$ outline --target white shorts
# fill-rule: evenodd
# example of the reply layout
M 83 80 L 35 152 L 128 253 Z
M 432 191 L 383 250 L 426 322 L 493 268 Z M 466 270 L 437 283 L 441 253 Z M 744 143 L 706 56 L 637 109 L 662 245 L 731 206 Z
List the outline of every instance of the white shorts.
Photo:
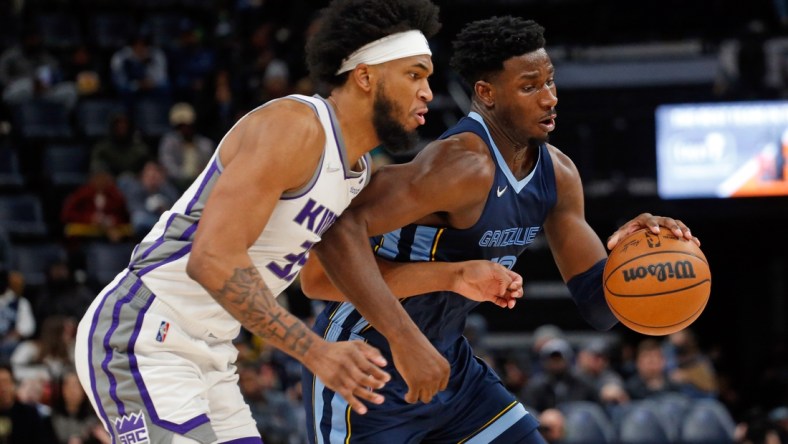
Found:
M 79 378 L 94 408 L 113 438 L 113 443 L 170 443 L 175 435 L 181 435 L 203 444 L 215 443 L 260 444 L 261 440 L 251 413 L 240 392 L 235 364 L 237 350 L 230 340 L 217 340 L 183 328 L 188 322 L 179 322 L 178 315 L 157 299 L 132 272 L 126 271 L 109 284 L 94 301 L 78 326 L 75 361 Z

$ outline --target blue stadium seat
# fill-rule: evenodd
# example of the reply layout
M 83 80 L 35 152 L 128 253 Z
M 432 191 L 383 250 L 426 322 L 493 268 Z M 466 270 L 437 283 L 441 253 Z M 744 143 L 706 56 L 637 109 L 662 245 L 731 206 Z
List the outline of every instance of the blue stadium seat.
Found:
M 18 157 L 15 151 L 10 146 L 4 145 L 0 145 L 0 188 L 17 189 L 24 186 L 24 177 L 21 172 L 19 165 Z
M 40 200 L 37 196 L 25 194 L 26 195 L 8 195 L 0 196 L 0 227 L 4 228 L 9 235 L 30 236 L 46 236 L 48 231 L 44 219 L 42 205 Z
M 72 187 L 80 185 L 86 182 L 88 177 L 88 169 L 89 157 L 88 150 L 85 146 L 79 145 L 50 145 L 44 148 L 42 162 L 43 170 L 52 185 L 59 186 L 65 186 Z
M 612 423 L 605 412 L 599 404 L 586 401 L 574 401 L 560 404 L 557 408 L 565 415 L 565 426 L 566 436 L 562 442 L 566 444 L 605 444 L 615 442 L 616 437 L 614 428 Z
M 674 439 L 678 439 L 684 419 L 693 402 L 689 396 L 678 392 L 659 394 L 654 399 L 657 411 L 666 422 L 668 430 Z
M 72 138 L 72 131 L 69 122 L 67 109 L 62 105 L 57 103 L 44 100 L 33 100 L 19 105 L 15 108 L 14 116 L 16 125 L 24 138 L 41 139 Z
M 171 128 L 169 121 L 170 101 L 158 99 L 139 99 L 134 105 L 133 120 L 136 127 L 147 137 L 160 137 Z
M 125 107 L 121 101 L 109 99 L 82 100 L 76 107 L 76 116 L 77 126 L 80 132 L 89 139 L 97 139 L 108 135 L 110 131 L 110 122 L 112 117 L 116 114 L 125 112 Z
M 126 45 L 136 30 L 136 24 L 132 16 L 121 14 L 105 13 L 93 16 L 90 20 L 90 30 L 93 41 L 99 49 L 108 50 L 113 50 L 118 49 Z
M 54 243 L 44 243 L 42 244 L 15 244 L 13 250 L 13 257 L 12 268 L 22 273 L 24 276 L 26 284 L 34 286 L 41 286 L 46 283 L 48 267 L 55 262 L 67 260 L 67 252 L 61 245 Z
M 624 444 L 662 444 L 675 442 L 674 436 L 678 433 L 668 431 L 668 424 L 659 413 L 655 402 L 650 400 L 639 401 L 633 402 L 628 409 L 622 416 L 618 428 L 618 435 L 619 443 Z
M 81 44 L 83 40 L 79 22 L 76 16 L 59 13 L 54 13 L 50 14 L 44 14 L 37 17 L 36 22 L 44 44 L 47 47 L 59 49 L 64 49 L 73 48 Z
M 727 410 L 719 401 L 712 399 L 702 399 L 695 401 L 684 419 L 681 431 L 681 439 L 683 443 L 690 444 L 725 444 L 734 442 L 734 435 L 735 423 Z
M 86 270 L 89 281 L 101 287 L 112 281 L 118 273 L 128 266 L 133 249 L 136 244 L 127 242 L 121 243 L 114 243 L 94 242 L 86 247 Z

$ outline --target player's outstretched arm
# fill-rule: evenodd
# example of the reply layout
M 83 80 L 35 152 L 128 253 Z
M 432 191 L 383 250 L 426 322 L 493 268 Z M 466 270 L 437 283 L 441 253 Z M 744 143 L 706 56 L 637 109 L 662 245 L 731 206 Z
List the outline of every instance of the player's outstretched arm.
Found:
M 481 302 L 491 302 L 503 308 L 513 308 L 518 300 L 523 294 L 523 281 L 520 275 L 498 264 L 484 260 L 476 260 L 460 262 L 394 262 L 375 257 L 384 280 L 396 298 L 404 298 L 439 291 L 450 291 L 460 294 L 469 299 Z M 348 299 L 333 285 L 316 256 L 311 256 L 303 268 L 300 277 L 302 291 L 312 299 L 327 300 L 344 302 Z
M 381 388 L 390 376 L 381 369 L 386 363 L 379 351 L 360 341 L 328 343 L 314 333 L 296 317 L 279 305 L 249 257 L 248 249 L 264 229 L 279 198 L 284 191 L 296 188 L 309 180 L 320 159 L 324 138 L 322 129 L 309 108 L 291 101 L 281 101 L 262 109 L 244 118 L 226 137 L 221 147 L 221 162 L 226 167 L 219 177 L 205 207 L 198 227 L 187 267 L 189 276 L 201 284 L 225 310 L 241 322 L 244 327 L 300 361 L 321 379 L 327 386 L 341 395 L 356 412 L 365 413 L 364 401 L 380 403 L 383 397 L 367 388 Z M 294 157 L 302 162 L 291 162 Z

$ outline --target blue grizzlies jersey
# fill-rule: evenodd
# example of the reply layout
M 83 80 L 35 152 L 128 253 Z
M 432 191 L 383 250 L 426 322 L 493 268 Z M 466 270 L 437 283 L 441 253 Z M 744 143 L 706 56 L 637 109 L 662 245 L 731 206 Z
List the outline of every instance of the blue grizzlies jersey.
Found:
M 511 269 L 519 256 L 539 233 L 549 212 L 556 202 L 556 188 L 553 164 L 546 144 L 540 146 L 536 165 L 528 176 L 518 181 L 510 171 L 479 114 L 472 112 L 439 137 L 444 139 L 456 134 L 470 132 L 476 134 L 485 141 L 496 164 L 495 177 L 479 220 L 471 228 L 461 229 L 413 224 L 371 240 L 377 255 L 392 261 L 438 261 L 453 262 L 478 259 L 488 259 Z M 478 303 L 451 292 L 440 292 L 405 299 L 401 302 L 411 317 L 438 350 L 446 354 L 454 343 L 461 337 L 467 315 Z M 323 313 L 335 325 L 340 326 L 351 334 L 360 335 L 379 348 L 389 350 L 382 336 L 371 328 L 367 321 L 348 303 L 332 302 Z

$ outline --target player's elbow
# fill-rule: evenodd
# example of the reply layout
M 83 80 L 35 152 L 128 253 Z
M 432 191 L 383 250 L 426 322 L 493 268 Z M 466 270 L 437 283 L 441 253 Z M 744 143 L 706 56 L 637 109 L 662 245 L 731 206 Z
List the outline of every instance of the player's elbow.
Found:
M 189 256 L 186 267 L 186 272 L 189 277 L 197 282 L 202 284 L 203 280 L 208 276 L 217 261 L 216 260 L 215 254 L 212 254 L 211 250 L 202 244 L 195 242 Z

